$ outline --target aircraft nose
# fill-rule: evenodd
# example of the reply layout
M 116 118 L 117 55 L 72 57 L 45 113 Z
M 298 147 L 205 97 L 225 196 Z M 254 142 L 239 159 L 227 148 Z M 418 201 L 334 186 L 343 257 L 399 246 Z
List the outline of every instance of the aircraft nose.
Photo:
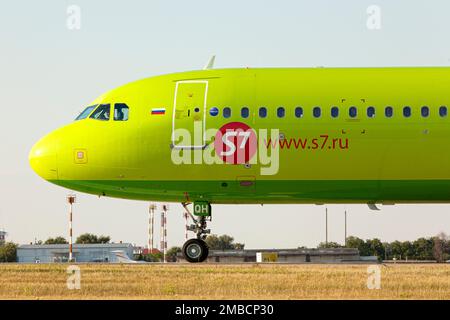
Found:
M 57 155 L 56 150 L 55 141 L 51 135 L 47 135 L 37 142 L 32 148 L 29 155 L 29 159 L 30 165 L 35 172 L 42 178 L 46 180 L 58 180 L 57 165 Z

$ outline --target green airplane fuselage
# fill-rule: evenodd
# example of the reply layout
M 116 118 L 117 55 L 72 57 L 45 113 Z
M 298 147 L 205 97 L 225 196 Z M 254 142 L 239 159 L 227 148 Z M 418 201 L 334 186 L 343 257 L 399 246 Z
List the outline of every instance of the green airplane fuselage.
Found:
M 95 108 L 84 118 L 54 131 L 39 141 L 30 152 L 30 165 L 44 179 L 70 189 L 92 194 L 129 199 L 178 202 L 203 200 L 212 203 L 427 203 L 450 202 L 450 120 L 446 110 L 450 105 L 450 68 L 357 68 L 227 69 L 194 71 L 153 77 L 131 83 L 113 90 L 99 97 L 90 105 L 111 106 L 109 121 L 91 118 Z M 237 163 L 206 163 L 206 153 L 218 160 L 214 133 L 229 125 L 248 126 L 258 136 L 257 150 L 251 158 Z M 126 120 L 115 120 L 115 106 L 125 104 L 129 108 Z M 192 135 L 192 141 L 178 139 L 175 132 L 179 128 Z M 269 156 L 270 164 L 261 157 L 265 152 Z M 260 138 L 266 130 L 267 136 Z M 174 158 L 184 160 L 177 163 Z

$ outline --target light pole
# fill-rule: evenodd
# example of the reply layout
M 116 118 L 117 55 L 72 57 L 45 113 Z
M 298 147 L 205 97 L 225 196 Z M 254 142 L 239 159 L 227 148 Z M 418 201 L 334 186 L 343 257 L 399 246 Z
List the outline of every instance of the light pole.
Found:
M 148 229 L 149 234 L 147 247 L 148 251 L 149 254 L 153 253 L 154 243 L 154 212 L 156 209 L 157 208 L 155 204 L 151 203 L 149 207 L 149 231 Z
M 344 241 L 345 247 L 347 247 L 347 210 L 344 211 L 345 228 L 345 233 L 344 238 L 345 236 Z
M 166 204 L 162 206 L 161 219 L 161 250 L 163 253 L 163 262 L 166 263 L 167 261 L 167 216 L 167 212 L 169 208 Z
M 72 211 L 73 213 L 73 205 L 76 201 L 76 195 L 72 194 L 69 194 L 67 197 L 67 201 L 69 204 L 70 209 L 69 218 L 69 262 L 72 262 L 73 260 L 73 238 L 72 240 L 73 234 L 72 229 L 73 225 L 72 216 L 73 216 Z
M 325 243 L 327 247 L 328 245 L 328 211 L 326 206 L 325 215 L 325 227 L 326 239 Z

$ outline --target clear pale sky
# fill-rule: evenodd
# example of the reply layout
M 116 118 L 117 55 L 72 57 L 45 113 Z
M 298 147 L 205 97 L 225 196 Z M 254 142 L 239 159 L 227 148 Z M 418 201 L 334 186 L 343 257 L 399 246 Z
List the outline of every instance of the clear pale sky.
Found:
M 73 120 L 88 103 L 105 91 L 134 80 L 160 74 L 202 68 L 212 54 L 217 54 L 216 67 L 413 66 L 446 66 L 450 64 L 450 2 L 445 0 L 423 1 L 368 1 L 364 0 L 342 1 L 329 0 L 291 1 L 205 1 L 105 1 L 17 0 L 2 2 L 0 14 L 0 95 L 1 99 L 0 154 L 0 227 L 9 232 L 9 240 L 21 243 L 61 235 L 68 237 L 68 210 L 65 198 L 69 191 L 50 184 L 33 173 L 28 164 L 28 150 L 44 134 Z M 325 207 L 308 205 L 226 206 L 213 206 L 213 221 L 210 225 L 214 233 L 231 235 L 251 248 L 287 248 L 302 245 L 314 247 L 324 239 Z M 344 237 L 343 210 L 348 208 L 348 234 L 366 238 L 378 237 L 384 241 L 411 240 L 421 236 L 432 236 L 442 231 L 450 234 L 450 205 L 410 205 L 382 206 L 382 211 L 374 212 L 363 205 L 329 205 L 329 240 L 343 243 Z M 75 207 L 74 236 L 87 232 L 109 235 L 115 240 L 145 245 L 147 239 L 147 203 L 97 197 L 78 193 L 78 202 Z M 168 238 L 169 246 L 182 244 L 184 236 L 181 204 L 170 204 Z M 367 29 L 367 7 L 377 4 L 381 10 L 381 30 Z M 81 30 L 67 29 L 68 5 L 77 5 L 81 10 Z

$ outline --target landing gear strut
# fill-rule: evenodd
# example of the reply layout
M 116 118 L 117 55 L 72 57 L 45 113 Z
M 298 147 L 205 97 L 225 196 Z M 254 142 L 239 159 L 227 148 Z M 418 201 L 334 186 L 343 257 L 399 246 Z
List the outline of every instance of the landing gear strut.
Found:
M 205 241 L 209 233 L 210 235 L 210 229 L 206 229 L 207 227 L 207 221 L 211 221 L 211 211 L 209 203 L 199 203 L 201 204 L 194 203 L 194 214 L 193 216 L 187 207 L 188 203 L 182 203 L 184 208 L 193 221 L 194 223 L 187 227 L 188 231 L 192 231 L 196 233 L 196 238 L 190 239 L 184 243 L 182 250 L 183 256 L 187 261 L 192 263 L 201 262 L 205 261 L 209 253 L 209 249 Z M 203 208 L 205 210 L 197 210 Z M 207 210 L 206 208 L 202 206 L 207 206 Z M 198 216 L 196 219 L 194 215 Z

